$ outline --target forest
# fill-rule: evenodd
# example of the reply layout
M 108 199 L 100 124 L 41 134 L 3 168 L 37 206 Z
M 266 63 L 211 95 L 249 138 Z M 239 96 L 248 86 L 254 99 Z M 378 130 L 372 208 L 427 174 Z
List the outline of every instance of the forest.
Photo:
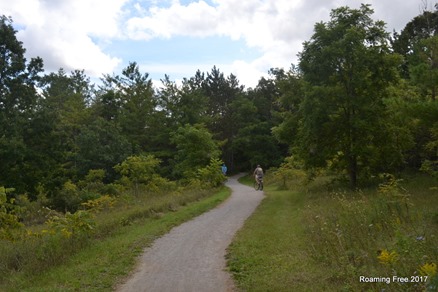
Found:
M 438 10 L 423 12 L 414 18 L 399 32 L 387 32 L 383 21 L 372 20 L 373 8 L 363 4 L 359 10 L 342 7 L 332 10 L 330 22 L 315 23 L 313 36 L 304 43 L 298 64 L 292 64 L 288 69 L 271 68 L 268 78 L 261 78 L 255 88 L 245 88 L 233 74 L 226 76 L 215 66 L 208 72 L 198 71 L 178 84 L 165 75 L 160 84 L 153 84 L 147 72 L 140 72 L 137 62 L 131 62 L 120 74 L 104 75 L 99 85 L 93 84 L 83 71 L 66 72 L 61 67 L 57 73 L 44 73 L 44 60 L 37 56 L 28 60 L 24 56 L 26 50 L 17 38 L 12 19 L 3 15 L 0 19 L 0 198 L 1 237 L 8 237 L 8 215 L 20 216 L 23 207 L 33 202 L 61 212 L 75 212 L 84 203 L 106 195 L 114 196 L 128 189 L 135 193 L 193 185 L 217 186 L 221 184 L 220 165 L 224 162 L 232 173 L 250 171 L 259 163 L 266 169 L 275 169 L 286 162 L 307 172 L 309 179 L 323 169 L 334 174 L 340 182 L 356 189 L 375 183 L 383 173 L 422 172 L 436 177 L 438 168 Z

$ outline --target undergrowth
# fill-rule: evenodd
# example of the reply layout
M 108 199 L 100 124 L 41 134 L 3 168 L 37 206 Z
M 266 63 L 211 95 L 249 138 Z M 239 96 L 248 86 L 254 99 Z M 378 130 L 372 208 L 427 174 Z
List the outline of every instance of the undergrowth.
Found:
M 71 257 L 83 249 L 93 245 L 96 241 L 100 241 L 122 231 L 125 228 L 147 218 L 161 218 L 165 213 L 174 212 L 188 203 L 199 200 L 217 192 L 217 188 L 208 190 L 188 190 L 184 192 L 155 195 L 135 196 L 129 196 L 116 198 L 103 196 L 97 200 L 90 201 L 83 205 L 84 209 L 71 213 L 61 214 L 53 211 L 48 213 L 48 220 L 42 225 L 25 227 L 16 232 L 9 240 L 0 240 L 0 287 L 15 275 L 25 274 L 32 277 L 52 268 L 63 264 Z
M 239 233 L 229 251 L 229 265 L 240 288 L 245 291 L 273 291 L 272 286 L 277 291 L 314 291 L 322 289 L 329 291 L 438 291 L 437 269 L 438 259 L 438 194 L 434 188 L 437 179 L 423 175 L 406 176 L 403 180 L 387 174 L 381 176 L 379 185 L 358 191 L 352 191 L 332 182 L 331 178 L 326 176 L 316 176 L 310 180 L 298 170 L 289 173 L 280 169 L 280 176 L 275 176 L 276 172 L 269 173 L 265 180 L 267 197 Z M 255 266 L 248 264 L 255 260 L 259 263 L 269 263 Z M 268 243 L 262 246 L 254 244 L 261 240 Z M 288 269 L 273 269 L 278 267 L 288 266 Z M 282 238 L 289 238 L 289 242 L 284 242 Z
M 381 183 L 375 192 L 371 190 L 354 192 L 346 191 L 331 192 L 327 197 L 321 197 L 316 201 L 308 204 L 303 219 L 303 224 L 307 226 L 308 248 L 309 255 L 314 261 L 330 267 L 333 271 L 330 280 L 346 290 L 357 290 L 370 289 L 374 291 L 420 291 L 436 289 L 438 283 L 436 267 L 438 256 L 438 224 L 437 215 L 438 197 L 424 185 L 420 186 L 418 181 L 413 180 L 409 185 L 391 175 L 385 175 L 385 182 Z

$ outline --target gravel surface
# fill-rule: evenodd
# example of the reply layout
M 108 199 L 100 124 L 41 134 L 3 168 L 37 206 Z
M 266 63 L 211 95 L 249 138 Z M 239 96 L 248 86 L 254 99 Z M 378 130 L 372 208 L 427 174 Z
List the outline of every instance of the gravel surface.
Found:
M 255 209 L 263 198 L 263 192 L 258 191 L 237 182 L 238 175 L 228 179 L 227 185 L 232 189 L 232 196 L 217 207 L 173 229 L 166 235 L 156 240 L 150 248 L 146 249 L 140 260 L 137 270 L 127 282 L 120 286 L 117 291 L 149 291 L 156 292 L 176 291 L 205 292 L 212 291 L 216 292 L 223 291 L 233 291 L 234 287 L 231 275 L 225 271 L 226 263 L 225 257 L 227 248 L 231 242 L 237 230 L 241 228 L 244 222 Z

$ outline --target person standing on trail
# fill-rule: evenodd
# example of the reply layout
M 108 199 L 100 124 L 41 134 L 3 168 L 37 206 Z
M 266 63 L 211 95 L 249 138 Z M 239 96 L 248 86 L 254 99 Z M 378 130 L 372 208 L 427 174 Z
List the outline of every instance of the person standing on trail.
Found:
M 255 180 L 258 184 L 259 182 L 259 181 L 263 178 L 264 174 L 263 170 L 260 165 L 257 165 L 256 169 L 254 170 L 254 174 Z
M 223 175 L 226 175 L 227 173 L 227 166 L 224 164 L 226 163 L 224 163 L 221 168 L 222 170 Z

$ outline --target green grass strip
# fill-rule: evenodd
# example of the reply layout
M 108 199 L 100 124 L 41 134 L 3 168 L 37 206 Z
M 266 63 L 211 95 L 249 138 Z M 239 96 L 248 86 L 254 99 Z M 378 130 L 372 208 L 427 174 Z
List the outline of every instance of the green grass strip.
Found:
M 302 211 L 304 206 L 304 194 L 298 191 L 276 191 L 268 187 L 266 191 L 266 197 L 256 211 L 246 222 L 243 229 L 239 231 L 228 251 L 228 266 L 236 281 L 238 287 L 243 291 L 322 291 L 327 286 L 322 286 L 321 279 L 329 274 L 324 267 L 318 266 L 308 259 L 305 247 L 306 245 L 304 231 L 301 220 Z

